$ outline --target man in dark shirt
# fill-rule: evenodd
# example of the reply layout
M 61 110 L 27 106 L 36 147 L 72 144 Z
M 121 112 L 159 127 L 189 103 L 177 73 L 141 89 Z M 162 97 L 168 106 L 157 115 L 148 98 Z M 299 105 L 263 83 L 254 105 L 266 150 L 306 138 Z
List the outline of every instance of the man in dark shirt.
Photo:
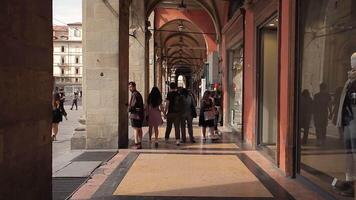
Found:
M 174 105 L 177 103 L 177 99 L 179 95 L 177 91 L 177 86 L 174 82 L 170 83 L 170 91 L 167 95 L 165 107 L 164 112 L 167 119 L 167 125 L 165 135 L 165 140 L 168 141 L 172 127 L 172 124 L 174 124 L 175 131 L 176 145 L 179 146 L 180 144 L 180 111 L 177 105 Z
M 130 82 L 129 85 L 129 89 L 132 93 L 128 110 L 129 110 L 130 116 L 131 126 L 133 127 L 135 136 L 135 147 L 133 148 L 141 149 L 142 147 L 141 143 L 143 134 L 142 131 L 142 127 L 144 116 L 144 110 L 143 99 L 140 93 L 136 90 L 136 86 L 135 82 Z
M 317 141 L 318 145 L 322 145 L 325 143 L 326 139 L 326 135 L 328 123 L 328 115 L 330 107 L 331 97 L 329 93 L 327 91 L 327 86 L 325 83 L 321 83 L 323 84 L 320 84 L 320 92 L 316 94 L 315 93 L 313 105 L 314 103 L 314 122 L 316 131 Z

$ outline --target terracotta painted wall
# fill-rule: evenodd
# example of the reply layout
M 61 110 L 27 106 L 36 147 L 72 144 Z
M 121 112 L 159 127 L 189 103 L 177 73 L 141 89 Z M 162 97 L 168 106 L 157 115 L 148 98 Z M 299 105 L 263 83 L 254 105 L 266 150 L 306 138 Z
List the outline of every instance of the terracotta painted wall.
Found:
M 279 157 L 280 163 L 280 167 L 285 173 L 288 176 L 292 175 L 293 169 L 293 117 L 294 109 L 293 111 L 294 89 L 295 82 L 294 84 L 295 53 L 294 49 L 295 45 L 294 35 L 295 31 L 295 0 L 280 0 L 280 49 L 280 101 L 279 134 L 280 140 L 279 146 L 280 150 Z
M 254 15 L 253 11 L 246 9 L 245 28 L 245 48 L 244 52 L 245 58 L 244 63 L 245 61 L 244 68 L 244 95 L 243 99 L 244 103 L 243 124 L 244 128 L 244 135 L 246 142 L 252 145 L 256 145 L 256 126 L 255 128 L 256 122 L 256 100 L 255 96 L 256 92 L 255 93 L 256 87 L 255 79 L 256 73 L 256 68 L 254 60 L 254 51 L 255 53 L 254 46 L 255 30 Z
M 155 28 L 159 30 L 162 26 L 170 21 L 178 19 L 182 19 L 187 20 L 191 22 L 197 26 L 202 32 L 209 33 L 215 33 L 215 28 L 210 16 L 209 16 L 207 12 L 198 10 L 189 10 L 185 12 L 181 12 L 175 9 L 166 9 L 159 8 L 155 9 Z M 207 42 L 208 52 L 216 51 L 217 50 L 216 37 L 215 35 L 209 35 L 211 34 L 207 35 L 204 35 Z

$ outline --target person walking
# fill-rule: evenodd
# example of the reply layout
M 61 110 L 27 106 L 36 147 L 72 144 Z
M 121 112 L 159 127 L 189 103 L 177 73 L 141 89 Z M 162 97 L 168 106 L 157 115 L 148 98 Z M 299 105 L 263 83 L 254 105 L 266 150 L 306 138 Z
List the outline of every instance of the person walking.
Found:
M 142 128 L 144 116 L 144 109 L 143 100 L 141 95 L 136 89 L 136 83 L 134 82 L 129 82 L 129 89 L 131 93 L 131 97 L 128 110 L 130 114 L 130 117 L 131 125 L 134 130 L 135 140 L 135 144 L 134 148 L 139 149 L 143 148 L 142 147 L 142 137 L 143 133 L 142 132 Z
M 58 100 L 59 101 L 61 97 L 60 95 L 59 88 L 57 87 L 55 87 L 55 89 L 53 93 L 53 98 L 56 102 Z
M 176 145 L 179 146 L 180 144 L 180 113 L 182 110 L 181 102 L 179 97 L 179 93 L 177 91 L 177 87 L 176 83 L 171 82 L 173 83 L 170 83 L 170 92 L 168 92 L 167 97 L 165 102 L 165 106 L 164 113 L 167 120 L 167 125 L 165 135 L 165 140 L 168 141 L 172 127 L 173 123 L 174 124 L 175 132 Z
M 193 128 L 192 124 L 193 122 L 193 118 L 197 117 L 196 110 L 195 106 L 196 108 L 195 102 L 192 96 L 188 91 L 187 89 L 183 88 L 182 91 L 181 95 L 183 96 L 184 106 L 183 112 L 181 118 L 181 142 L 184 143 L 186 142 L 186 126 L 188 126 L 188 132 L 190 140 L 190 142 L 195 143 L 195 140 L 193 134 Z
M 205 91 L 202 98 L 200 106 L 201 106 L 199 118 L 199 125 L 201 128 L 201 130 L 203 138 L 202 138 L 205 143 L 206 139 L 206 129 L 208 126 L 210 133 L 210 138 L 213 140 L 217 139 L 217 138 L 214 133 L 215 119 L 215 107 L 213 101 L 210 96 L 211 95 L 210 91 Z
M 77 111 L 78 109 L 77 103 L 78 99 L 78 93 L 76 92 L 75 91 L 74 96 L 72 104 L 72 107 L 69 109 L 72 110 L 74 106 L 75 105 Z
M 60 100 L 55 98 L 52 98 L 52 141 L 56 141 L 56 137 L 58 133 L 59 129 L 59 124 L 62 120 L 62 111 L 60 109 Z
M 300 128 L 303 129 L 302 144 L 305 145 L 307 144 L 310 125 L 312 114 L 312 105 L 313 101 L 310 94 L 309 90 L 305 89 L 302 92 L 300 100 Z
M 66 118 L 64 119 L 68 120 L 66 111 L 65 111 L 64 107 L 64 103 L 66 98 L 65 99 L 65 94 L 63 90 L 60 92 L 60 103 L 59 107 L 60 105 L 60 109 L 62 113 L 62 115 Z
M 218 134 L 218 127 L 219 121 L 220 109 L 221 101 L 220 103 L 220 98 L 218 96 L 217 91 L 215 91 L 212 96 L 213 101 L 215 109 L 215 118 L 214 131 L 217 136 Z
M 317 145 L 324 145 L 326 140 L 327 129 L 329 112 L 330 108 L 331 98 L 330 94 L 327 91 L 327 86 L 325 83 L 321 83 L 320 86 L 320 92 L 316 94 L 315 93 L 313 104 L 314 112 L 313 117 L 314 115 L 314 121 L 317 139 Z
M 162 109 L 163 111 L 162 100 L 162 95 L 158 88 L 159 87 L 153 87 L 148 97 L 146 110 L 148 114 L 147 117 L 148 117 L 149 135 L 149 141 L 151 141 L 152 136 L 152 132 L 154 129 L 155 135 L 155 146 L 157 149 L 158 145 L 158 138 L 159 132 L 158 128 L 163 122 L 161 114 Z

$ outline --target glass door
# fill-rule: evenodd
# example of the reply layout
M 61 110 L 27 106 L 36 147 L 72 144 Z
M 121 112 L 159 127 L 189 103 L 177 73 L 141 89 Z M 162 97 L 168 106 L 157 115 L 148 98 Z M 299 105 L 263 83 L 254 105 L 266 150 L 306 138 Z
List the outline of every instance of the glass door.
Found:
M 258 145 L 265 150 L 275 159 L 278 125 L 278 45 L 278 21 L 276 17 L 274 17 L 259 28 L 259 55 L 258 62 L 259 66 L 258 73 L 258 80 L 259 84 L 258 95 L 258 107 L 259 117 L 258 124 L 259 122 Z

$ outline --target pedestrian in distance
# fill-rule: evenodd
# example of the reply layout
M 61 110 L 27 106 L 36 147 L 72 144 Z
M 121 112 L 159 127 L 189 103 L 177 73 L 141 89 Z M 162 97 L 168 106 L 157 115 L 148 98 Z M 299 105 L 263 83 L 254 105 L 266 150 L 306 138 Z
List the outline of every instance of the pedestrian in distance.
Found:
M 308 141 L 308 137 L 309 133 L 310 125 L 312 117 L 312 108 L 313 100 L 311 97 L 309 90 L 305 89 L 302 92 L 300 100 L 300 132 L 301 134 L 303 129 L 303 134 L 301 138 L 303 138 L 301 140 L 303 145 L 306 145 Z
M 76 110 L 78 110 L 78 104 L 77 106 L 78 97 L 78 93 L 76 92 L 75 91 L 72 103 L 72 107 L 69 109 L 72 110 L 75 104 Z
M 62 111 L 60 109 L 60 100 L 55 98 L 52 98 L 52 136 L 52 141 L 56 141 L 57 140 L 56 137 L 58 133 L 59 129 L 59 124 L 62 120 Z
M 328 122 L 329 110 L 331 110 L 331 96 L 328 92 L 327 90 L 327 86 L 325 83 L 321 83 L 320 86 L 320 92 L 314 95 L 313 105 L 314 113 L 313 112 L 315 128 L 317 139 L 317 145 L 324 145 L 326 141 L 326 137 L 327 131 Z
M 63 88 L 61 92 L 60 90 L 60 109 L 62 113 L 62 115 L 66 118 L 64 119 L 68 120 L 66 110 L 65 112 L 64 106 L 65 98 L 66 100 L 65 94 L 63 90 Z
M 158 88 L 157 87 L 153 87 L 148 97 L 146 109 L 148 119 L 149 133 L 149 141 L 151 141 L 152 136 L 152 132 L 154 129 L 155 135 L 155 146 L 157 149 L 158 145 L 158 140 L 159 132 L 158 127 L 163 124 L 161 113 L 164 109 L 162 103 L 162 95 Z

